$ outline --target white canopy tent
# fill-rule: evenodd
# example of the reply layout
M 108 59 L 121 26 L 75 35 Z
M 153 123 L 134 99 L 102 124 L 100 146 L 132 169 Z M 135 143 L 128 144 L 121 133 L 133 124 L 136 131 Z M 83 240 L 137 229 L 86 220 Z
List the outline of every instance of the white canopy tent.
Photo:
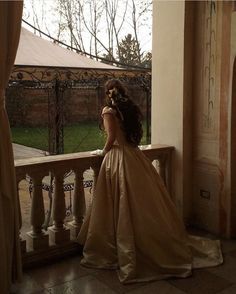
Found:
M 25 28 L 21 26 L 21 31 L 19 44 L 17 53 L 15 61 L 15 66 L 33 66 L 38 67 L 77 68 L 96 69 L 115 70 L 120 69 L 115 66 L 110 65 L 92 59 L 62 47 L 59 45 L 36 35 Z

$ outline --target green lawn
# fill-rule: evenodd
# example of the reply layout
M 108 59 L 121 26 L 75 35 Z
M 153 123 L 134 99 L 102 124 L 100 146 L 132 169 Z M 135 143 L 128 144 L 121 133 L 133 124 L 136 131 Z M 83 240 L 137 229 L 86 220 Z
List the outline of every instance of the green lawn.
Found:
M 88 122 L 84 123 L 80 123 L 76 125 L 64 127 L 64 153 L 69 153 L 83 151 L 93 150 L 98 149 L 102 149 L 105 139 L 104 134 L 99 128 L 98 124 L 95 122 Z
M 104 134 L 99 128 L 97 122 L 85 122 L 77 124 L 70 126 L 64 126 L 64 153 L 70 153 L 84 151 L 99 149 L 102 149 L 104 144 L 105 138 Z M 14 143 L 21 144 L 27 146 L 32 147 L 43 150 L 48 150 L 48 129 L 45 127 L 11 127 L 12 135 L 12 139 Z M 145 125 L 144 127 L 144 136 L 141 144 L 146 144 L 145 131 Z
M 12 134 L 12 139 L 13 143 L 15 143 L 44 150 L 48 150 L 48 144 L 47 140 L 48 136 L 48 129 L 43 127 L 32 128 L 30 127 L 13 127 L 11 128 Z

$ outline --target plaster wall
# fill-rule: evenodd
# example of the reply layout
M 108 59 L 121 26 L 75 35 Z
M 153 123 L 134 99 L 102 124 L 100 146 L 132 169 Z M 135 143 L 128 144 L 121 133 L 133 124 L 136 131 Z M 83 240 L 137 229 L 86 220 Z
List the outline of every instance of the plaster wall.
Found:
M 175 149 L 173 164 L 173 186 L 172 197 L 182 215 L 186 217 L 186 207 L 190 222 L 202 228 L 220 235 L 229 235 L 229 219 L 231 207 L 230 196 L 230 160 L 229 151 L 231 115 L 230 101 L 233 57 L 236 49 L 235 40 L 236 36 L 235 13 L 232 14 L 232 1 L 195 1 L 191 2 L 194 7 L 190 7 L 189 1 L 160 1 L 154 0 L 153 9 L 153 61 L 152 84 L 152 142 L 156 143 L 173 145 Z M 236 221 L 236 196 L 234 202 Z M 192 24 L 189 16 L 194 17 Z
M 231 47 L 230 49 L 232 3 L 220 1 L 216 2 L 204 2 L 200 1 L 196 3 L 195 28 L 195 53 L 196 61 L 194 65 L 195 74 L 194 79 L 193 115 L 194 119 L 193 140 L 193 206 L 192 223 L 202 228 L 217 234 L 228 236 L 229 212 L 229 178 L 228 174 L 229 160 L 228 152 L 229 146 L 228 142 L 229 130 L 229 109 L 228 111 L 229 99 L 230 61 Z
M 220 48 L 216 41 L 219 37 L 221 32 L 220 17 L 221 11 L 219 5 L 212 7 L 206 2 L 200 2 L 196 4 L 195 25 L 195 60 L 194 67 L 195 71 L 194 78 L 194 91 L 193 115 L 194 119 L 193 140 L 193 213 L 191 222 L 209 231 L 218 232 L 219 228 L 219 203 L 220 185 L 219 156 L 219 114 L 220 92 L 219 88 L 220 84 L 220 68 Z
M 173 184 L 172 197 L 179 211 L 182 215 L 183 201 L 183 118 L 184 114 L 183 105 L 184 63 L 184 25 L 185 1 L 161 1 L 153 0 L 153 47 L 152 51 L 153 55 L 152 86 L 152 143 L 166 144 L 175 146 L 175 152 L 173 158 Z

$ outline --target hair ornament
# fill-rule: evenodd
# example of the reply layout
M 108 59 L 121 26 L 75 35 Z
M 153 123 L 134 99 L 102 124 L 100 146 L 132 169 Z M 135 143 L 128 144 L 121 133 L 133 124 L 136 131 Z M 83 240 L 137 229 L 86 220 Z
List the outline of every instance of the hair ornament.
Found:
M 124 121 L 124 118 L 122 113 L 119 109 L 118 105 L 117 104 L 118 101 L 125 102 L 129 99 L 126 98 L 121 96 L 117 88 L 115 87 L 111 88 L 113 89 L 108 90 L 108 97 L 110 98 L 111 102 L 111 103 L 116 109 L 119 115 L 121 120 Z
M 127 102 L 128 100 L 128 98 L 124 97 L 120 97 L 119 101 L 120 100 L 122 102 Z
M 123 121 L 124 119 L 122 112 L 119 110 L 119 108 L 116 103 L 114 99 L 112 97 L 111 99 L 111 103 L 114 107 L 115 106 L 116 109 L 119 114 L 121 120 Z
M 108 91 L 109 92 L 108 96 L 111 98 L 117 95 L 118 93 L 118 91 L 116 87 L 113 88 Z

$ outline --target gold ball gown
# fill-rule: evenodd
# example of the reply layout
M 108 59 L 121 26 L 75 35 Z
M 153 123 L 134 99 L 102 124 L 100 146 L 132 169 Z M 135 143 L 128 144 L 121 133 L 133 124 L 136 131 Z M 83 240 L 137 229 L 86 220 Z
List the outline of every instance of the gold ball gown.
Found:
M 84 245 L 82 265 L 94 268 L 117 270 L 119 278 L 122 283 L 128 283 L 158 280 L 173 277 L 180 277 L 184 278 L 192 274 L 192 269 L 215 266 L 221 264 L 223 260 L 219 241 L 188 235 L 183 222 L 179 216 L 162 180 L 151 162 L 138 147 L 134 147 L 127 143 L 114 109 L 105 107 L 102 113 L 112 113 L 116 120 L 116 140 L 112 148 L 104 157 L 100 170 L 91 207 L 88 211 L 78 237 L 78 242 Z

